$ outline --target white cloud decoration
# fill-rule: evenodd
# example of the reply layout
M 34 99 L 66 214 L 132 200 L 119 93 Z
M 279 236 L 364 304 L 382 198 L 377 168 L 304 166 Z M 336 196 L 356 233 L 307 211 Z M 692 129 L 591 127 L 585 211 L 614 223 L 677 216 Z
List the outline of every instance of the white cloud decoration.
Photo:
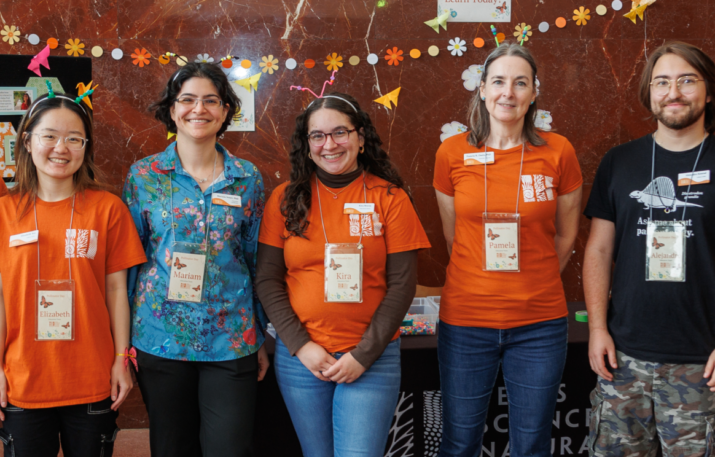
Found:
M 440 136 L 440 141 L 443 142 L 448 138 L 455 135 L 469 131 L 467 126 L 456 121 L 453 122 L 443 125 L 441 129 L 442 133 Z
M 551 131 L 551 125 L 550 125 L 553 120 L 550 112 L 548 111 L 538 109 L 535 118 L 535 127 L 545 131 Z

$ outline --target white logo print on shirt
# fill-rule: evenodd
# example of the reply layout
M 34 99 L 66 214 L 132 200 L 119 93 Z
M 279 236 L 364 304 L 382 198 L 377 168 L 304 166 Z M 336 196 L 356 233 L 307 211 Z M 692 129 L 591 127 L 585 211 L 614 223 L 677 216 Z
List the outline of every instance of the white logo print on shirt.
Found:
M 539 174 L 532 175 L 522 175 L 522 189 L 524 198 L 524 202 L 547 201 L 554 200 L 553 185 L 553 178 Z
M 634 191 L 629 194 L 630 198 L 635 198 L 639 202 L 644 204 L 646 210 L 653 208 L 665 208 L 666 213 L 673 211 L 678 207 L 703 207 L 697 204 L 684 202 L 677 199 L 674 185 L 672 180 L 667 177 L 658 177 L 648 184 L 646 188 L 641 191 Z
M 379 213 L 374 213 L 372 214 L 352 214 L 349 216 L 350 230 L 350 236 L 361 236 L 360 230 L 362 226 L 362 236 L 382 236 L 382 224 L 379 220 Z
M 94 259 L 97 251 L 98 234 L 99 233 L 93 230 L 71 229 L 66 229 L 65 258 L 85 258 Z

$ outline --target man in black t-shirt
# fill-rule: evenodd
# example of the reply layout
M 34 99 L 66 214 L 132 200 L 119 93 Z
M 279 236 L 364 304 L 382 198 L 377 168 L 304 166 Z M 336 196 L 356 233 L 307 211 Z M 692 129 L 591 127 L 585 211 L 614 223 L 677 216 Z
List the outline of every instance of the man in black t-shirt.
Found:
M 699 49 L 686 43 L 674 42 L 659 47 L 649 58 L 640 83 L 640 100 L 657 121 L 657 132 L 611 149 L 604 157 L 598 169 L 585 213 L 593 221 L 585 255 L 583 276 L 590 331 L 589 356 L 592 369 L 600 378 L 591 396 L 592 406 L 590 444 L 590 455 L 654 455 L 659 442 L 665 456 L 703 455 L 715 445 L 715 321 L 715 182 L 710 183 L 710 172 L 715 170 L 715 79 L 715 63 Z

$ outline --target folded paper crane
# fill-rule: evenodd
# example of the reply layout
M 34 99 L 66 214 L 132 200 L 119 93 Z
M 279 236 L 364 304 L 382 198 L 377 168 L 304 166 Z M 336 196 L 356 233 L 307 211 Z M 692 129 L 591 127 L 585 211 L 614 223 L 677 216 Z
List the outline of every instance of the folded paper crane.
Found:
M 385 106 L 389 109 L 393 109 L 390 103 L 391 101 L 396 107 L 398 103 L 398 98 L 401 88 L 402 87 L 398 87 L 398 88 L 383 96 L 373 101 L 379 103 Z
M 91 81 L 85 86 L 86 85 L 82 82 L 78 83 L 76 87 L 78 90 L 77 95 L 82 95 L 86 92 L 96 89 L 98 85 L 93 86 L 92 88 L 93 81 Z M 89 98 L 90 97 L 86 97 L 81 100 L 88 105 L 88 107 L 93 110 L 93 107 L 91 101 Z
M 33 57 L 30 63 L 27 68 L 35 73 L 39 76 L 42 77 L 40 66 L 41 65 L 49 70 L 50 68 L 48 61 L 48 57 L 50 54 L 50 49 L 49 45 Z

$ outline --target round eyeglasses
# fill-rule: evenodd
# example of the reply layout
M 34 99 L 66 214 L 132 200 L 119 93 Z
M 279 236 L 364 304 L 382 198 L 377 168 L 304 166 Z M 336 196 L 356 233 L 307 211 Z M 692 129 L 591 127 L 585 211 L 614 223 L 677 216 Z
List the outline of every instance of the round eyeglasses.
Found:
M 180 97 L 175 100 L 178 104 L 183 106 L 192 108 L 196 107 L 200 101 L 206 109 L 217 109 L 221 107 L 224 102 L 217 98 L 207 98 L 203 99 L 192 97 Z
M 330 133 L 314 132 L 308 135 L 307 134 L 308 138 L 311 145 L 317 147 L 323 146 L 326 142 L 329 135 L 335 144 L 346 144 L 349 140 L 349 134 L 356 131 L 356 129 L 346 130 L 348 129 L 340 129 Z
M 88 140 L 84 138 L 73 136 L 64 137 L 48 133 L 27 133 L 30 135 L 36 135 L 41 145 L 45 147 L 55 147 L 59 145 L 60 141 L 63 141 L 66 147 L 73 150 L 80 150 L 84 148 Z
M 683 76 L 674 80 L 664 78 L 655 78 L 650 84 L 654 95 L 661 96 L 668 94 L 671 88 L 671 83 L 675 80 L 678 90 L 684 95 L 689 95 L 695 92 L 698 83 L 705 80 L 692 76 Z

